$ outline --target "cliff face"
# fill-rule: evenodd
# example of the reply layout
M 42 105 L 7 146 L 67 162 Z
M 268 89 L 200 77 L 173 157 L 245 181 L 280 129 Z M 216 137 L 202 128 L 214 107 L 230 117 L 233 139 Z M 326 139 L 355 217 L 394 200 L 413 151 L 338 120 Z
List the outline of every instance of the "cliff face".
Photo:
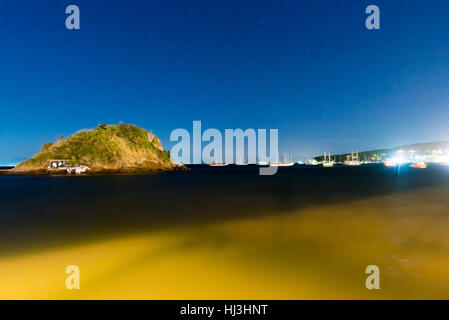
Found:
M 160 141 L 155 135 L 148 131 L 133 125 L 123 124 L 118 125 L 100 125 L 93 130 L 83 130 L 67 138 L 54 143 L 45 143 L 40 152 L 30 159 L 21 163 L 13 169 L 16 171 L 32 171 L 47 170 L 50 160 L 60 159 L 69 160 L 72 165 L 86 165 L 91 168 L 91 172 L 133 172 L 157 170 L 169 170 L 177 167 L 171 160 L 169 152 L 164 150 Z

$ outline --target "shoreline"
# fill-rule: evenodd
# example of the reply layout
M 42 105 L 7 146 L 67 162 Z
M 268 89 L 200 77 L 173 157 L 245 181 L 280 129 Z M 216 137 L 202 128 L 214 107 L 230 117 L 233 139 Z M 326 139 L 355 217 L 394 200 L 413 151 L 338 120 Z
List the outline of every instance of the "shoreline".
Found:
M 46 169 L 26 170 L 14 170 L 14 168 L 8 169 L 0 169 L 0 175 L 25 176 L 81 176 L 104 175 L 110 175 L 133 174 L 149 174 L 163 172 L 179 171 L 190 170 L 185 166 L 181 165 L 177 165 L 169 168 L 155 168 L 151 169 L 135 168 L 105 169 L 94 169 L 88 172 L 80 174 L 76 174 L 74 173 L 70 174 L 63 170 L 50 170 Z

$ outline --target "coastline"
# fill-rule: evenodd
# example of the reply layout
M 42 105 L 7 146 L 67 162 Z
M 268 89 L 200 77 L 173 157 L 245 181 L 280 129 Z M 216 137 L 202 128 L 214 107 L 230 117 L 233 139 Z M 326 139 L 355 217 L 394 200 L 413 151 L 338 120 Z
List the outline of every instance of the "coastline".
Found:
M 190 169 L 183 165 L 176 165 L 172 167 L 150 168 L 138 168 L 128 167 L 116 169 L 94 169 L 84 173 L 80 174 L 70 174 L 63 170 L 51 170 L 45 169 L 25 170 L 13 169 L 15 168 L 7 169 L 0 169 L 0 175 L 11 175 L 15 176 L 19 175 L 32 176 L 76 176 L 109 175 L 132 174 L 149 174 L 168 171 L 182 171 Z

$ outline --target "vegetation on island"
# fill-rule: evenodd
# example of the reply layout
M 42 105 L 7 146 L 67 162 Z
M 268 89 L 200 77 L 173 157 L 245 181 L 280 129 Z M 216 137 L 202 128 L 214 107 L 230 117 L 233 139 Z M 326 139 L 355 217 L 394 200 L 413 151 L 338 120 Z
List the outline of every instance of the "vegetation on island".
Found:
M 82 130 L 67 138 L 60 137 L 57 142 L 52 143 L 50 142 L 44 144 L 39 153 L 30 159 L 21 163 L 13 169 L 17 171 L 26 171 L 47 170 L 50 160 L 62 159 L 69 160 L 70 165 L 86 165 L 94 172 L 114 171 L 123 172 L 161 170 L 173 169 L 177 167 L 171 160 L 169 151 L 164 150 L 160 141 L 156 136 L 149 131 L 130 124 L 109 125 L 99 124 L 95 129 L 89 130 Z

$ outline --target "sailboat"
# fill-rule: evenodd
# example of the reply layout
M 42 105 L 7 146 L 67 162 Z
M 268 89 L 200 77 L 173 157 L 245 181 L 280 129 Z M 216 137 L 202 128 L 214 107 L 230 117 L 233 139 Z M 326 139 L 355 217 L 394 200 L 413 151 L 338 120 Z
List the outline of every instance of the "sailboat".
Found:
M 368 161 L 367 158 L 366 154 L 364 154 L 364 161 L 363 159 L 362 164 L 365 164 L 363 165 L 367 164 L 371 164 L 373 163 L 368 156 Z
M 330 154 L 329 154 L 327 159 L 326 154 L 325 152 L 324 154 L 324 159 L 321 163 L 323 167 L 332 167 L 334 166 L 334 162 L 335 161 L 331 160 Z
M 289 155 L 284 154 L 284 161 L 282 162 L 270 162 L 269 166 L 280 167 L 286 167 L 293 166 L 295 163 L 291 161 L 290 160 L 288 156 Z
M 359 160 L 358 154 L 357 152 L 355 156 L 353 152 L 351 152 L 351 160 L 346 160 L 342 163 L 345 165 L 350 166 L 359 166 L 363 163 Z
M 309 159 L 306 163 L 305 161 L 305 165 L 312 166 L 316 166 L 320 164 L 320 162 L 319 162 L 313 158 Z

